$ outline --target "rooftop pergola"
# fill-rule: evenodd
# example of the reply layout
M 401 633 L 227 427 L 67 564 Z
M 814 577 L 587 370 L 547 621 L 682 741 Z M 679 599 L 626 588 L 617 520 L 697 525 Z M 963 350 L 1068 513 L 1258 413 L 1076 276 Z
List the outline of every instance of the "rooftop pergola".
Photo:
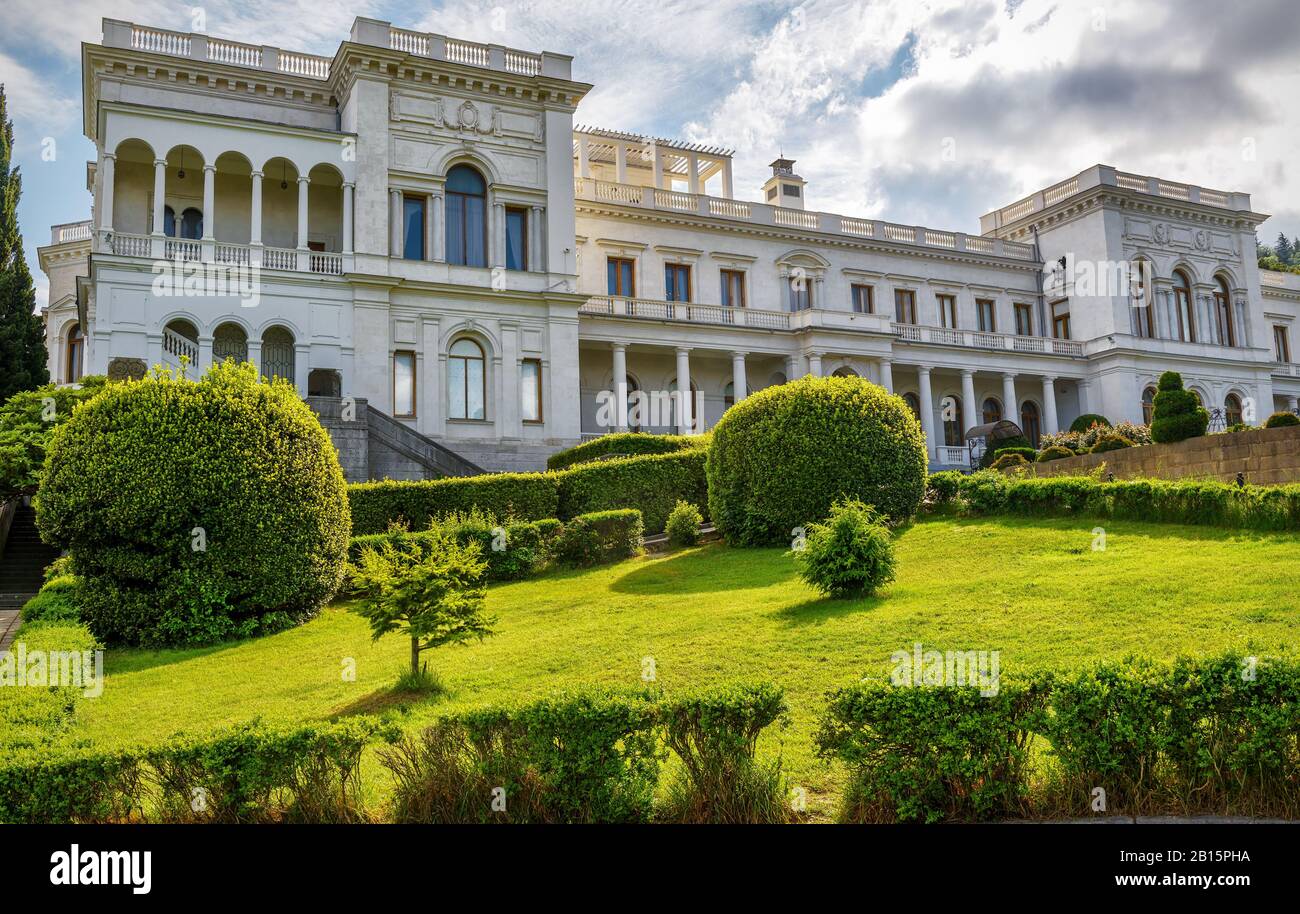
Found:
M 613 164 L 618 183 L 640 183 L 628 181 L 628 169 L 646 169 L 651 175 L 650 186 L 670 190 L 673 178 L 685 179 L 690 193 L 699 194 L 705 182 L 715 175 L 721 174 L 723 197 L 733 198 L 732 163 L 733 150 L 704 144 L 691 144 L 678 141 L 593 127 L 579 126 L 574 130 L 574 148 L 580 177 L 591 178 L 591 163 Z

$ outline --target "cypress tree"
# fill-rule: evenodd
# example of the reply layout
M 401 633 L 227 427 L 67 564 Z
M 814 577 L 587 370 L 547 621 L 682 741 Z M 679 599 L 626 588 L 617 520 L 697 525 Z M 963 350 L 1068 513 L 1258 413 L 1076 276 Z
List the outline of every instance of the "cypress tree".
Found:
M 12 162 L 13 126 L 8 117 L 4 86 L 0 83 L 0 403 L 19 391 L 34 389 L 49 382 L 43 324 L 35 312 L 35 292 L 31 275 L 25 259 L 16 208 L 21 195 L 21 177 Z

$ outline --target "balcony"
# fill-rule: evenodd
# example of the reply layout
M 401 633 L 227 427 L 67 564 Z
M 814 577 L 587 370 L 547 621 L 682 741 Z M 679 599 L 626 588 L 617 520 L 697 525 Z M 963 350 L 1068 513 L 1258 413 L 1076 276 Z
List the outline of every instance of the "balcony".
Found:
M 873 240 L 895 245 L 1003 258 L 1036 264 L 1033 246 L 1022 243 L 826 213 L 791 209 L 772 205 L 677 191 L 577 177 L 574 184 L 576 200 L 699 216 L 707 218 L 796 229 L 856 239 Z
M 605 297 L 592 297 L 579 308 L 580 314 L 644 319 L 724 326 L 747 327 L 768 330 L 791 330 L 791 314 L 787 312 L 742 308 L 733 308 L 717 305 Z
M 1271 370 L 1271 376 L 1281 378 L 1300 378 L 1300 364 L 1284 362 L 1279 362 L 1274 365 Z
M 1050 338 L 917 325 L 894 322 L 891 330 L 901 342 L 952 346 L 985 350 L 1055 355 L 1080 358 L 1084 357 L 1084 347 L 1081 341 L 1066 340 Z
M 338 253 L 310 251 L 228 243 L 122 233 L 113 233 L 107 236 L 107 252 L 120 256 L 146 258 L 194 263 L 209 263 L 232 267 L 256 268 L 334 276 L 341 276 L 345 270 L 345 255 Z
M 84 220 L 76 222 L 51 226 L 51 245 L 88 241 L 92 239 L 92 224 L 90 220 Z

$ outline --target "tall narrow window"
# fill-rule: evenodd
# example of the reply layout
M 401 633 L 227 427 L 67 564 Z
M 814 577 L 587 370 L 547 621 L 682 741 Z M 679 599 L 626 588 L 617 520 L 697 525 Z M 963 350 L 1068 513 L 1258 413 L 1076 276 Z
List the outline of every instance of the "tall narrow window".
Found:
M 635 297 L 634 279 L 635 275 L 634 261 L 630 259 L 610 257 L 607 261 L 608 295 L 620 297 Z
M 986 299 L 976 299 L 976 307 L 979 330 L 983 332 L 996 332 L 996 310 L 994 300 Z
M 66 383 L 77 383 L 82 376 L 83 370 L 84 338 L 79 323 L 71 326 L 67 335 L 67 343 L 65 373 Z
M 667 301 L 678 302 L 689 302 L 691 298 L 691 270 L 689 265 L 679 264 L 665 264 L 665 297 Z
M 422 196 L 403 195 L 403 227 L 404 233 L 403 258 L 411 260 L 423 260 L 425 256 L 425 227 L 426 199 Z
M 509 207 L 505 208 L 506 227 L 506 268 L 510 270 L 526 271 L 529 267 L 527 258 L 528 238 L 527 222 L 528 218 L 528 211 L 522 208 Z
M 812 278 L 801 272 L 789 277 L 789 298 L 791 311 L 807 310 L 813 307 Z
M 1148 277 L 1150 273 L 1150 267 L 1146 261 L 1137 261 L 1132 264 L 1133 276 L 1131 287 L 1132 299 L 1131 303 L 1134 310 L 1134 328 L 1137 336 L 1144 338 L 1155 338 L 1154 317 L 1154 310 L 1151 305 Z
M 1026 303 L 1014 303 L 1015 329 L 1015 333 L 1020 336 L 1033 336 L 1032 306 Z
M 543 420 L 542 401 L 542 378 L 541 361 L 537 359 L 525 359 L 521 364 L 521 419 L 525 422 L 539 423 Z
M 746 307 L 745 275 L 743 271 L 731 270 L 721 270 L 721 303 L 724 307 L 737 308 Z
M 1054 338 L 1066 340 L 1070 339 L 1070 323 L 1069 302 L 1067 298 L 1051 304 L 1052 322 L 1052 333 Z
M 1177 315 L 1178 315 L 1180 339 L 1184 341 L 1196 342 L 1196 324 L 1191 286 L 1186 274 L 1181 271 L 1174 271 L 1174 287 Z
M 1220 341 L 1223 346 L 1236 347 L 1235 327 L 1233 317 L 1230 291 L 1224 278 L 1220 275 L 1217 279 L 1217 285 L 1214 295 L 1216 314 Z
M 1037 447 L 1041 431 L 1041 427 L 1038 407 L 1031 401 L 1026 401 L 1022 404 L 1021 415 L 1021 425 L 1023 433 L 1033 446 Z
M 864 284 L 852 284 L 851 289 L 853 310 L 858 313 L 870 314 L 874 312 L 873 286 Z
M 921 419 L 921 413 L 920 400 L 917 394 L 910 392 L 903 394 L 903 399 L 918 421 Z
M 399 417 L 413 417 L 416 413 L 416 357 L 413 351 L 395 351 L 393 358 L 393 415 Z
M 1274 325 L 1273 331 L 1274 335 L 1275 351 L 1275 355 L 1278 362 L 1283 363 L 1288 363 L 1291 361 L 1289 348 L 1289 337 L 1288 328 L 1284 325 Z
M 168 237 L 176 237 L 176 218 L 174 209 L 170 205 L 164 206 L 164 222 L 163 233 Z
M 1155 387 L 1149 386 L 1143 390 L 1141 406 L 1143 415 L 1143 423 L 1147 425 L 1151 424 L 1154 413 L 1154 400 L 1156 392 Z
M 959 447 L 963 444 L 962 437 L 963 433 L 962 424 L 962 403 L 959 397 L 953 396 L 944 399 L 946 400 L 942 403 L 944 419 L 944 429 L 945 445 L 952 447 Z
M 957 320 L 956 299 L 954 295 L 941 294 L 936 296 L 939 312 L 940 326 L 950 329 L 957 329 Z
M 1225 411 L 1225 419 L 1227 427 L 1231 427 L 1242 424 L 1243 418 L 1243 411 L 1242 402 L 1239 396 L 1234 393 L 1230 393 L 1226 396 L 1224 405 Z
M 895 289 L 896 322 L 907 324 L 917 324 L 915 294 L 913 290 L 903 289 Z
M 989 424 L 997 422 L 1002 419 L 1002 410 L 1001 405 L 995 398 L 988 398 L 983 402 L 982 409 L 982 423 Z
M 448 367 L 449 418 L 485 420 L 486 383 L 484 355 L 482 349 L 473 340 L 461 339 L 452 345 L 449 352 Z
M 181 215 L 179 230 L 179 236 L 184 239 L 195 240 L 201 239 L 203 234 L 203 215 L 201 211 L 195 208 L 187 208 Z
M 487 233 L 486 224 L 486 183 L 479 173 L 467 165 L 457 165 L 448 172 L 446 183 L 446 255 L 448 263 L 480 267 L 486 266 Z

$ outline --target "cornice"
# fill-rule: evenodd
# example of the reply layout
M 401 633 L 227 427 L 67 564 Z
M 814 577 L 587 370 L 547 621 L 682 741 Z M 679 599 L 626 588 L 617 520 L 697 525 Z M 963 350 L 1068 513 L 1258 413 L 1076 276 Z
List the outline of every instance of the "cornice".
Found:
M 1165 218 L 1174 218 L 1206 225 L 1213 225 L 1233 231 L 1251 231 L 1268 217 L 1254 212 L 1227 211 L 1218 208 L 1160 197 L 1154 197 L 1125 189 L 1109 186 L 1100 186 L 1067 198 L 1041 211 L 1033 213 L 999 229 L 999 237 L 1009 240 L 1022 240 L 1045 228 L 1067 224 L 1100 208 L 1111 207 L 1124 212 L 1139 212 Z

